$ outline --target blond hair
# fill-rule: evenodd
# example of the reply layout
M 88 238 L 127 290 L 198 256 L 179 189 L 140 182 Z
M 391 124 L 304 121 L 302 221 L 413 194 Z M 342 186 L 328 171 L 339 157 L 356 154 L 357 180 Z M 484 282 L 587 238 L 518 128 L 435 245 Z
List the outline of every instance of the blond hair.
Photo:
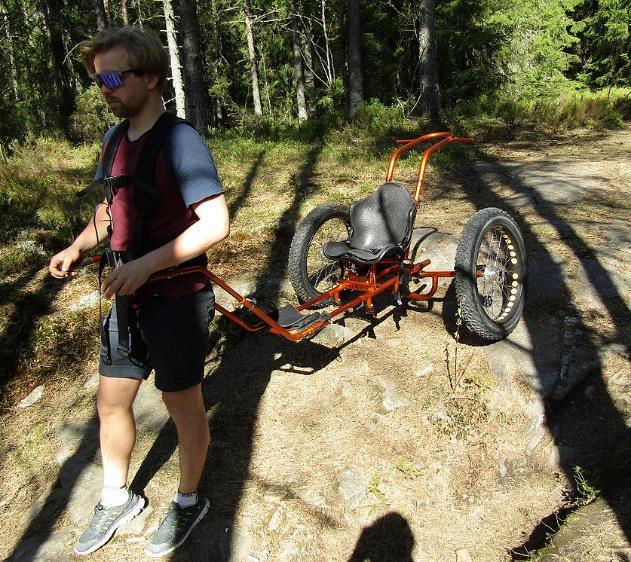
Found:
M 91 74 L 95 74 L 94 59 L 97 54 L 119 46 L 124 48 L 127 52 L 130 69 L 149 74 L 159 76 L 158 87 L 161 92 L 167 77 L 169 65 L 167 53 L 162 43 L 155 35 L 140 28 L 130 26 L 109 28 L 99 32 L 92 39 L 84 41 L 80 44 L 80 50 L 83 63 L 87 71 Z

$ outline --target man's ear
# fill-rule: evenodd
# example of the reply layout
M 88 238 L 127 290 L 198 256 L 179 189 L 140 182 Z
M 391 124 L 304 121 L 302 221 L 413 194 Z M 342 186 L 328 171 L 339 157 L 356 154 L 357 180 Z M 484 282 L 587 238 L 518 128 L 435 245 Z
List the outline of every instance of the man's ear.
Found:
M 154 74 L 146 74 L 144 75 L 145 79 L 145 82 L 148 88 L 152 90 L 156 88 L 159 81 L 159 76 Z

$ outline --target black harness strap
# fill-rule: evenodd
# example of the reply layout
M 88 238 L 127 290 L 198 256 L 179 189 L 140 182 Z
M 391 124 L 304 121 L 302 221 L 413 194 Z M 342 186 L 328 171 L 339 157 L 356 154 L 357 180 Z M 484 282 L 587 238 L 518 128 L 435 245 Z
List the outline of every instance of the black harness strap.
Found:
M 124 252 L 115 252 L 110 249 L 106 252 L 109 265 L 114 268 L 126 262 L 139 257 L 153 249 L 147 246 L 144 233 L 144 221 L 154 210 L 157 198 L 156 187 L 156 168 L 159 155 L 172 128 L 179 123 L 185 123 L 192 127 L 190 123 L 171 113 L 164 112 L 147 134 L 133 176 L 111 176 L 112 168 L 120 143 L 129 130 L 129 121 L 125 120 L 117 126 L 109 140 L 101 159 L 102 178 L 93 182 L 76 195 L 82 197 L 104 186 L 108 205 L 111 206 L 115 189 L 133 186 L 134 209 L 132 246 Z M 136 349 L 142 354 L 144 345 L 139 335 L 136 314 L 128 297 L 116 295 L 115 302 L 119 336 L 118 351 L 128 356 L 135 355 Z M 111 238 L 113 227 L 111 221 L 108 230 Z
M 79 197 L 83 197 L 96 190 L 105 187 L 108 204 L 111 203 L 110 199 L 112 189 L 126 184 L 134 178 L 127 176 L 111 176 L 111 172 L 116 154 L 119 146 L 122 139 L 129 129 L 129 121 L 125 120 L 118 125 L 112 134 L 106 146 L 100 163 L 103 174 L 102 178 L 94 181 L 85 188 L 76 194 Z

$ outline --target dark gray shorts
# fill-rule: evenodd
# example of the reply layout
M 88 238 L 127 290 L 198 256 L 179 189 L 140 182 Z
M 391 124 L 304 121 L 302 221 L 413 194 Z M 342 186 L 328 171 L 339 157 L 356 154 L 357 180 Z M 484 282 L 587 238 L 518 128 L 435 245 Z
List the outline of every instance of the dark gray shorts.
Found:
M 155 370 L 155 385 L 159 390 L 169 392 L 184 390 L 201 382 L 204 372 L 205 359 L 209 351 L 208 326 L 214 315 L 214 294 L 210 288 L 181 297 L 155 297 L 137 309 L 137 318 L 140 340 L 130 342 L 133 352 L 128 355 L 122 353 L 119 349 L 118 326 L 115 305 L 101 325 L 101 350 L 99 370 L 101 376 L 142 380 L 148 377 L 152 369 Z

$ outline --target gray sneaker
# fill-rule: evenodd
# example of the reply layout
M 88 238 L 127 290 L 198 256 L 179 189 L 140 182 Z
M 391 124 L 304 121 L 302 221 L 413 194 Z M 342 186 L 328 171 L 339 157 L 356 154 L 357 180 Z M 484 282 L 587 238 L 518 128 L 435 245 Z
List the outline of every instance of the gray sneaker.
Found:
M 95 551 L 104 545 L 112 536 L 118 527 L 131 520 L 142 511 L 145 505 L 145 498 L 134 494 L 130 489 L 128 499 L 125 504 L 108 508 L 104 507 L 100 502 L 94 509 L 94 515 L 89 526 L 82 534 L 74 546 L 74 552 L 79 555 L 86 555 Z
M 163 521 L 152 537 L 145 549 L 145 554 L 151 557 L 161 557 L 171 552 L 181 545 L 188 537 L 192 530 L 203 518 L 207 514 L 210 504 L 208 499 L 200 497 L 195 505 L 185 508 L 181 507 L 175 502 L 171 502 L 169 509 Z

